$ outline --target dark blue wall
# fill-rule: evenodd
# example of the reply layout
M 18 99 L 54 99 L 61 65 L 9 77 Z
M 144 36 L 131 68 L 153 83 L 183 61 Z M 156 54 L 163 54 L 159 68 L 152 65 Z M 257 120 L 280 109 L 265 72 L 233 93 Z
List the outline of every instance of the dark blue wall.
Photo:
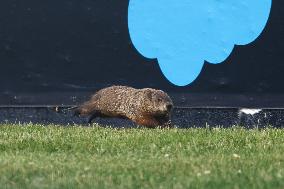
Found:
M 85 99 L 90 94 L 100 88 L 114 84 L 129 85 L 136 87 L 151 87 L 164 89 L 172 95 L 177 105 L 184 106 L 223 106 L 266 107 L 284 107 L 284 66 L 283 62 L 284 48 L 284 15 L 283 10 L 284 2 L 280 0 L 273 0 L 272 10 L 268 24 L 259 38 L 249 45 L 236 47 L 234 51 L 224 63 L 216 65 L 206 63 L 199 77 L 191 84 L 185 87 L 179 87 L 172 85 L 161 73 L 157 61 L 144 58 L 136 51 L 130 40 L 127 21 L 128 0 L 24 0 L 5 0 L 0 2 L 0 105 L 27 105 L 50 104 L 75 104 Z

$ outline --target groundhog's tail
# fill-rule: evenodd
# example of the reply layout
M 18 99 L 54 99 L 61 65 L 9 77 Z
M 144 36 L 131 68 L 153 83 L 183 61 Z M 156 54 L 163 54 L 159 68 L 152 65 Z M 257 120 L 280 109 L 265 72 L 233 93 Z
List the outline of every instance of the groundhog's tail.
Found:
M 69 112 L 71 112 L 69 111 L 77 108 L 77 106 L 67 107 L 69 108 L 64 107 L 56 106 L 51 109 L 58 113 L 62 113 L 67 114 Z

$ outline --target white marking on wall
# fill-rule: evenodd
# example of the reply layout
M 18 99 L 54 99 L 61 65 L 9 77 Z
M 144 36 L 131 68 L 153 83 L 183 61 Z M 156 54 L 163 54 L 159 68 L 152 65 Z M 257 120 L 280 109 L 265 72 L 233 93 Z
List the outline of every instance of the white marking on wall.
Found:
M 243 108 L 238 111 L 241 113 L 243 113 L 249 115 L 254 115 L 259 113 L 263 110 L 261 109 L 253 109 Z

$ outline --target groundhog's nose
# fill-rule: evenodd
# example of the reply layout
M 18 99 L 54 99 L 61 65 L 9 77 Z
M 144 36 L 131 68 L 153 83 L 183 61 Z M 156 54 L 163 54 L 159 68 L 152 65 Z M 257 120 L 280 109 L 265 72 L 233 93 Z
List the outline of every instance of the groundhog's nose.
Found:
M 173 106 L 172 104 L 167 104 L 166 107 L 167 110 L 170 111 L 172 110 Z

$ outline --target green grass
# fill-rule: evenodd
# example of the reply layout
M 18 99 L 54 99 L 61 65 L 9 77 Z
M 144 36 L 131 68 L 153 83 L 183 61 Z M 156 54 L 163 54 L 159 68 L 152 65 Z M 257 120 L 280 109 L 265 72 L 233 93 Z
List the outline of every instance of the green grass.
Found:
M 27 125 L 18 126 L 14 125 L 0 125 L 0 188 L 88 188 L 192 188 L 208 188 L 212 189 L 227 188 L 233 189 L 242 188 L 258 189 L 265 188 L 284 188 L 284 130 L 279 129 L 249 130 L 240 128 L 220 129 L 172 129 L 168 130 L 154 129 L 117 129 L 93 127 L 70 127 Z

